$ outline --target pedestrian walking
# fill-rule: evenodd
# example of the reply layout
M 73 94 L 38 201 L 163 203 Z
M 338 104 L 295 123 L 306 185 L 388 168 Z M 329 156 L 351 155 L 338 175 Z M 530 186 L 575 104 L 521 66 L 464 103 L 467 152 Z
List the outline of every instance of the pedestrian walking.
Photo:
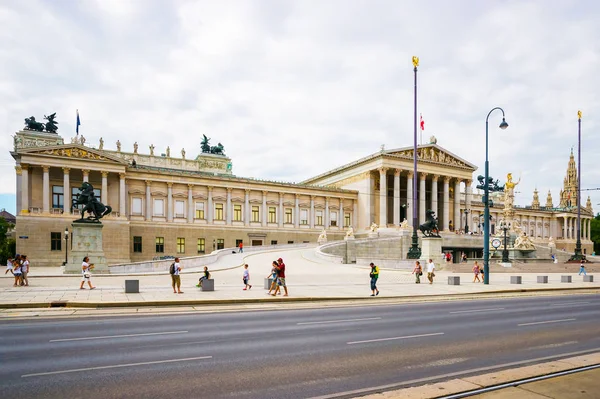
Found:
M 286 284 L 285 270 L 286 266 L 282 258 L 279 258 L 277 262 L 278 263 L 277 267 L 278 275 L 277 282 L 277 286 L 275 291 L 276 292 L 270 295 L 275 296 L 276 296 L 278 292 L 282 291 L 281 290 L 281 287 L 283 287 L 285 294 L 282 296 L 288 296 L 288 290 Z
M 474 264 L 473 269 L 472 269 L 474 274 L 474 278 L 473 282 L 480 282 L 479 276 L 480 272 L 480 268 L 477 261 L 475 261 Z
M 239 253 L 243 253 L 243 242 L 240 242 L 238 247 L 239 249 L 238 253 L 239 251 Z
M 84 289 L 84 283 L 87 282 L 91 290 L 95 289 L 97 287 L 93 286 L 92 287 L 91 278 L 91 272 L 94 268 L 94 264 L 90 264 L 89 261 L 89 257 L 85 256 L 83 260 L 82 265 L 82 280 L 80 285 L 80 289 Z
M 245 287 L 242 289 L 245 290 L 249 289 L 248 290 L 252 288 L 252 285 L 249 284 L 250 277 L 248 268 L 248 264 L 245 264 L 244 266 L 243 279 L 243 280 Z
M 211 276 L 207 266 L 204 266 L 204 269 L 203 274 L 199 279 L 199 283 L 195 286 L 198 287 L 202 287 L 203 281 L 210 279 Z
M 29 286 L 27 277 L 29 272 L 29 260 L 27 259 L 27 255 L 21 255 L 21 259 L 22 265 L 21 263 L 22 281 L 22 285 L 27 286 Z
M 414 268 L 412 274 L 415 274 L 416 278 L 415 284 L 420 284 L 420 275 L 421 277 L 423 273 L 422 270 L 423 270 L 421 265 L 419 261 L 417 260 Z
M 20 259 L 20 255 L 17 255 L 14 260 L 13 263 L 13 269 L 12 269 L 14 277 L 14 287 L 21 286 L 22 284 L 21 268 Z
M 272 291 L 276 292 L 278 273 L 278 263 L 276 260 L 272 262 L 272 268 L 270 274 L 266 277 L 272 279 L 269 290 L 267 294 L 267 295 L 271 295 Z
M 369 276 L 370 276 L 370 287 L 372 292 L 371 296 L 374 296 L 379 295 L 379 291 L 376 285 L 379 275 L 379 268 L 375 264 L 371 262 L 370 265 L 371 268 Z
M 6 267 L 5 276 L 10 270 L 11 274 L 15 275 L 13 273 L 13 259 L 15 259 L 11 256 L 10 255 L 7 259 L 7 263 Z
M 467 260 L 467 256 L 465 252 L 462 252 L 462 261 L 463 263 L 467 263 L 468 259 Z
M 578 275 L 581 275 L 583 273 L 584 276 L 588 275 L 586 273 L 586 271 L 585 266 L 583 262 L 581 262 L 580 265 L 580 269 Z
M 181 285 L 181 282 L 180 273 L 183 267 L 180 263 L 180 260 L 177 256 L 170 268 L 170 272 L 172 281 L 172 286 L 174 293 L 176 293 L 180 294 L 185 293 L 180 289 Z
M 481 264 L 479 267 L 479 271 L 481 276 L 481 282 L 484 283 L 484 279 L 485 275 L 484 272 L 484 268 Z
M 430 282 L 430 284 L 433 284 L 433 282 L 435 275 L 434 271 L 435 269 L 435 265 L 432 260 L 430 258 L 427 266 L 427 275 L 428 279 Z

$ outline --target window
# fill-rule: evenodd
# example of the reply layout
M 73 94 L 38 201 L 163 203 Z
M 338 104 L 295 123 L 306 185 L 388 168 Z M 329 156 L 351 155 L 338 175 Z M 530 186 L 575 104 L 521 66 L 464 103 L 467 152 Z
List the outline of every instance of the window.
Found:
M 290 224 L 294 223 L 293 222 L 292 212 L 292 208 L 286 208 L 285 211 L 285 223 Z
M 243 241 L 242 239 L 236 239 L 236 248 L 239 248 L 239 245 L 244 242 Z
M 215 220 L 223 220 L 223 203 L 216 203 L 215 206 Z
M 316 213 L 316 217 L 315 224 L 318 225 L 323 225 L 323 211 L 319 210 L 317 210 Z
M 196 202 L 195 207 L 195 219 L 205 219 L 204 210 L 204 202 Z
M 217 250 L 222 249 L 224 249 L 224 239 L 217 239 Z
M 330 225 L 333 226 L 337 226 L 337 212 L 331 212 L 330 215 Z
M 306 225 L 307 223 L 308 225 L 308 210 L 306 209 L 302 209 L 301 211 L 300 220 L 300 224 Z
M 186 217 L 185 216 L 185 210 L 184 212 L 185 206 L 185 202 L 180 200 L 176 200 L 175 203 L 175 217 L 182 218 Z
M 259 222 L 260 220 L 259 206 L 252 206 L 252 222 Z
M 159 253 L 164 253 L 164 237 L 157 237 L 155 238 L 156 252 Z
M 271 240 L 271 245 L 277 245 L 277 240 Z
M 197 243 L 197 252 L 200 253 L 205 253 L 205 238 L 198 238 Z
M 350 213 L 345 213 L 344 216 L 344 225 L 345 227 L 349 227 L 350 225 L 351 216 Z
M 185 238 L 179 237 L 177 239 L 177 253 L 181 254 L 185 253 Z
M 61 250 L 62 234 L 61 232 L 51 232 L 51 250 L 54 251 L 59 251 Z
M 269 220 L 269 223 L 275 223 L 277 222 L 276 211 L 276 207 L 269 207 L 269 212 L 268 216 Z
M 131 199 L 132 215 L 141 215 L 142 213 L 142 198 L 137 198 L 135 197 Z
M 164 216 L 164 200 L 162 199 L 154 199 L 154 206 L 153 215 L 156 216 Z
M 64 209 L 64 191 L 63 186 L 52 186 L 52 206 L 53 208 Z
M 142 237 L 140 236 L 134 236 L 133 239 L 133 252 L 136 253 L 141 253 L 142 251 Z
M 242 206 L 239 204 L 235 205 L 234 204 L 233 219 L 235 221 L 242 221 Z

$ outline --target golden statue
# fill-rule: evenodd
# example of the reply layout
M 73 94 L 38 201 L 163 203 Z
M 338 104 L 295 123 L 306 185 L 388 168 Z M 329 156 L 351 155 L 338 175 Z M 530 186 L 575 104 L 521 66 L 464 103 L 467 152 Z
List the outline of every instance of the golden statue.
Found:
M 578 115 L 578 119 L 582 119 L 582 111 L 580 110 L 579 109 L 577 113 Z
M 413 56 L 412 59 L 413 66 L 416 68 L 419 66 L 419 58 L 417 56 Z
M 508 173 L 507 176 L 507 180 L 505 184 L 505 186 L 504 205 L 505 209 L 509 209 L 513 208 L 514 200 L 514 187 L 520 183 L 520 176 L 518 181 L 513 183 L 512 178 L 512 173 Z

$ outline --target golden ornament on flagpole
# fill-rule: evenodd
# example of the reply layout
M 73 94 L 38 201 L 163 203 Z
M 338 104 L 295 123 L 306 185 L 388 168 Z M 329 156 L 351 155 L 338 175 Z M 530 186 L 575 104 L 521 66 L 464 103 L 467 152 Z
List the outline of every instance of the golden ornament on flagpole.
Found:
M 413 66 L 415 67 L 415 68 L 419 66 L 419 58 L 417 56 L 413 56 L 412 59 Z
M 578 115 L 578 119 L 582 119 L 582 111 L 580 110 L 578 110 L 577 115 Z

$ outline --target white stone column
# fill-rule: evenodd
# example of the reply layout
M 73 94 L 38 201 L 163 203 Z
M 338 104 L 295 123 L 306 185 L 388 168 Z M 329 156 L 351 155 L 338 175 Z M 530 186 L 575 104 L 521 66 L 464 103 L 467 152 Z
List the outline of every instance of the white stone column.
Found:
M 590 240 L 591 234 L 590 236 L 591 228 L 591 219 L 586 219 L 586 240 Z
M 108 173 L 110 172 L 102 171 L 101 174 L 102 178 L 101 189 L 101 202 L 105 205 L 107 204 L 108 198 L 108 186 L 107 181 Z
M 268 212 L 267 205 L 267 191 L 262 191 L 262 226 L 265 227 L 267 226 L 267 216 Z
M 419 195 L 419 224 L 425 223 L 426 219 L 426 183 L 427 173 L 420 172 L 419 175 L 420 180 Z
M 193 199 L 193 186 L 192 184 L 188 184 L 188 208 L 187 223 L 192 223 L 194 222 L 195 212 L 195 205 Z
M 82 170 L 83 176 L 83 182 L 89 182 L 89 174 L 90 170 L 86 169 L 84 169 Z
M 299 228 L 300 218 L 299 198 L 299 194 L 295 194 L 295 206 L 294 221 L 294 225 L 297 230 Z
M 455 181 L 454 194 L 454 226 L 455 230 L 459 230 L 461 226 L 460 202 L 460 180 L 456 179 Z
M 278 226 L 279 228 L 283 228 L 285 215 L 284 214 L 284 193 L 280 192 L 279 195 L 279 207 L 278 222 Z
M 443 182 L 443 231 L 448 232 L 449 230 L 449 220 L 450 222 L 449 213 L 450 202 L 449 195 L 449 185 L 450 177 L 444 175 Z
M 469 210 L 469 212 L 472 212 L 471 206 L 472 194 L 472 186 L 471 188 L 472 181 L 470 180 L 465 180 L 465 209 Z M 468 225 L 469 229 L 469 231 L 473 231 L 472 221 L 473 217 L 469 218 L 469 214 L 472 214 L 467 212 L 466 216 L 467 220 L 466 221 Z
M 342 229 L 344 228 L 344 215 L 343 202 L 343 198 L 340 198 L 339 201 L 339 205 L 338 224 L 339 228 Z
M 16 176 L 16 202 L 17 208 L 16 206 L 17 215 L 19 215 L 21 211 L 21 203 L 22 199 L 20 193 L 22 193 L 22 169 L 21 165 L 17 165 L 15 166 Z
M 566 239 L 567 237 L 567 216 L 563 217 L 563 239 Z
M 380 202 L 379 211 L 380 215 L 379 222 L 380 227 L 386 227 L 387 225 L 387 168 L 379 168 L 380 180 Z
M 330 225 L 330 221 L 329 204 L 329 197 L 325 197 L 325 208 L 324 227 L 325 229 L 329 229 Z
M 400 177 L 401 169 L 395 169 L 394 174 L 394 186 L 393 209 L 393 223 L 397 228 L 400 224 Z
M 152 220 L 152 208 L 153 206 L 151 196 L 151 183 L 150 179 L 145 181 L 146 185 L 146 207 L 145 220 L 148 221 Z
M 231 202 L 232 188 L 227 188 L 226 191 L 227 191 L 226 204 L 226 211 L 225 209 L 226 215 L 226 224 L 231 226 L 232 222 L 232 204 Z
M 63 212 L 70 215 L 72 206 L 71 198 L 70 177 L 70 168 L 63 167 L 63 196 Z
M 409 171 L 407 175 L 407 213 L 406 217 L 409 222 L 410 225 L 414 224 L 413 223 L 413 214 L 414 206 L 416 206 L 417 205 L 413 203 L 413 172 Z
M 173 183 L 171 182 L 167 182 L 167 221 L 169 222 L 173 222 L 173 216 L 174 212 L 173 205 L 173 196 L 172 189 Z
M 246 188 L 245 193 L 244 213 L 244 224 L 245 226 L 249 226 L 250 222 L 250 216 L 251 212 L 250 208 L 249 199 L 250 190 Z
M 358 202 L 357 200 L 353 200 L 353 204 L 352 219 L 352 225 L 354 229 L 358 229 Z
M 212 185 L 207 187 L 208 191 L 207 209 L 206 211 L 207 223 L 209 224 L 213 224 L 213 219 L 214 211 L 213 207 L 214 207 L 213 203 L 212 194 L 213 189 Z
M 315 196 L 311 196 L 310 199 L 310 213 L 309 217 L 310 221 L 309 220 L 309 225 L 311 229 L 315 227 L 315 221 L 314 206 L 314 202 Z
M 433 175 L 432 177 L 431 200 L 431 208 L 435 213 L 435 217 L 439 219 L 438 208 L 438 180 L 440 176 L 438 175 Z
M 119 173 L 120 182 L 119 193 L 119 216 L 121 217 L 125 217 L 127 212 L 126 211 L 126 200 L 127 196 L 126 189 L 125 173 Z
M 43 188 L 42 186 L 43 194 L 43 213 L 47 214 L 49 213 L 50 205 L 50 195 L 49 172 L 49 166 L 42 166 L 43 174 Z
M 29 212 L 29 165 L 21 165 L 22 180 L 21 203 L 22 205 L 21 214 L 28 214 Z

